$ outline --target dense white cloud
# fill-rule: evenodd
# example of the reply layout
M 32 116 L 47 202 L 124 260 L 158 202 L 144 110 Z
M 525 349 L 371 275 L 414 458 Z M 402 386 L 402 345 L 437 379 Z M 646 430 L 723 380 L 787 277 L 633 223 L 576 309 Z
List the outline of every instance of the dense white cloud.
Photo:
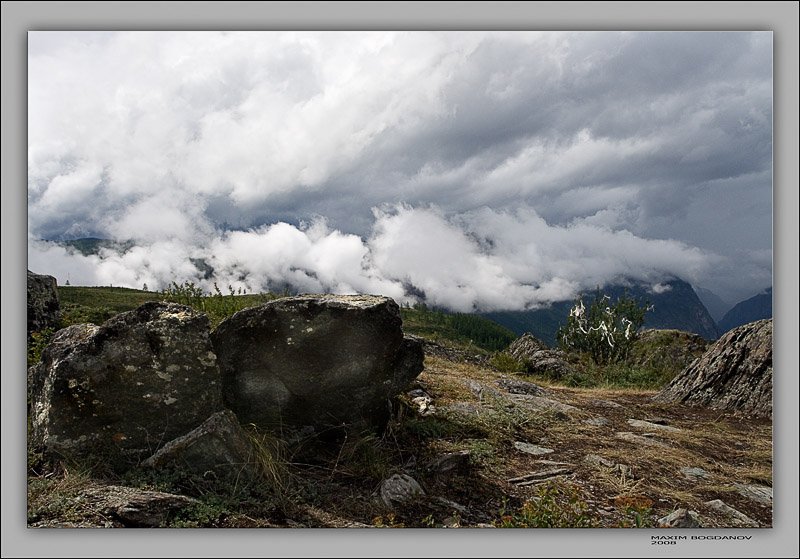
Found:
M 140 252 L 106 258 L 92 281 L 151 285 L 192 274 L 192 259 L 213 261 L 221 282 L 238 282 L 245 273 L 251 288 L 286 283 L 306 290 L 385 291 L 399 297 L 409 282 L 442 305 L 460 308 L 537 304 L 610 276 L 656 276 L 664 269 L 736 300 L 761 289 L 771 276 L 771 247 L 771 33 L 351 32 L 33 32 L 29 34 L 28 228 L 31 239 L 65 239 L 90 236 L 138 241 Z M 45 274 L 68 261 L 51 246 L 44 260 L 33 240 L 29 254 Z M 74 260 L 81 276 L 94 261 Z
M 100 256 L 73 255 L 53 243 L 30 242 L 28 266 L 55 274 L 62 283 L 69 277 L 72 283 L 94 285 L 122 285 L 162 289 L 174 282 L 193 281 L 211 293 L 214 283 L 252 292 L 279 290 L 286 286 L 301 292 L 370 293 L 388 295 L 401 302 L 424 299 L 430 304 L 462 312 L 531 308 L 574 297 L 579 291 L 621 280 L 642 280 L 659 289 L 658 281 L 675 274 L 692 282 L 704 279 L 716 257 L 675 241 L 641 239 L 630 233 L 583 223 L 552 227 L 527 206 L 511 213 L 485 209 L 449 217 L 436 207 L 416 208 L 400 205 L 375 209 L 373 230 L 367 239 L 333 230 L 320 218 L 299 227 L 282 222 L 245 231 L 222 232 L 187 243 L 177 238 L 134 247 L 123 254 L 105 249 Z M 213 275 L 206 277 L 205 267 L 213 268 Z

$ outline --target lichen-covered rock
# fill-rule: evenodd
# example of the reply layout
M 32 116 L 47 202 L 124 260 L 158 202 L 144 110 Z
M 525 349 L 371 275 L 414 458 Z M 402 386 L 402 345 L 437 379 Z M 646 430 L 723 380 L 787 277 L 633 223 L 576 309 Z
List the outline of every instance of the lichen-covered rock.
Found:
M 513 342 L 506 351 L 525 366 L 528 374 L 545 375 L 557 379 L 575 373 L 561 350 L 552 349 L 529 333 L 525 334 Z
M 119 519 L 125 526 L 134 527 L 147 527 L 151 528 L 163 526 L 172 511 L 178 510 L 197 503 L 196 499 L 180 495 L 156 491 L 152 491 L 120 486 L 99 486 L 86 488 L 83 492 L 82 499 L 86 508 L 98 508 L 100 513 L 104 516 Z
M 409 475 L 396 473 L 381 482 L 379 489 L 380 498 L 387 507 L 392 508 L 400 504 L 406 503 L 418 496 L 426 495 L 424 491 L 417 481 Z
M 658 519 L 657 526 L 661 528 L 702 528 L 703 526 L 698 514 L 696 511 L 690 511 L 684 508 L 679 508 L 672 513 L 664 517 Z
M 221 323 L 210 336 L 220 364 L 225 404 L 236 413 L 239 420 L 278 433 L 290 442 L 325 433 L 332 433 L 345 426 L 361 429 L 382 429 L 389 417 L 389 400 L 398 394 L 422 371 L 424 355 L 419 341 L 403 337 L 399 307 L 390 298 L 366 295 L 304 295 L 280 299 L 240 311 Z
M 52 276 L 35 274 L 28 269 L 27 274 L 27 331 L 28 335 L 48 328 L 57 326 L 60 319 L 60 305 L 58 296 L 56 279 Z
M 772 319 L 766 319 L 742 326 L 727 333 L 667 385 L 654 399 L 663 402 L 675 402 L 693 405 L 702 405 L 716 409 L 738 412 L 756 417 L 772 418 Z
M 150 456 L 164 444 L 194 429 L 213 413 L 223 409 L 219 369 L 209 339 L 209 322 L 207 316 L 188 307 L 172 303 L 149 302 L 132 311 L 120 314 L 99 326 L 84 324 L 71 326 L 58 332 L 43 353 L 41 361 L 30 370 L 31 388 L 32 447 L 51 454 L 79 457 L 98 452 L 103 458 L 116 457 L 116 467 L 124 469 L 126 465 Z
M 170 465 L 177 466 L 183 471 L 201 474 L 212 472 L 220 479 L 254 479 L 258 472 L 252 444 L 234 414 L 229 410 L 223 410 L 212 415 L 198 427 L 185 435 L 169 442 L 141 464 L 146 467 L 160 468 Z

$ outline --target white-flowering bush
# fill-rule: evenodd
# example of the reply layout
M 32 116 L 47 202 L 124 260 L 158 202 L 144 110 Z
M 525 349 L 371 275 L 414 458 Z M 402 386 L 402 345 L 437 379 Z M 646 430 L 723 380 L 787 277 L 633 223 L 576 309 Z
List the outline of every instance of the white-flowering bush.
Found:
M 589 308 L 585 307 L 582 294 L 575 302 L 568 317 L 567 325 L 558 329 L 557 336 L 559 347 L 566 351 L 576 351 L 589 353 L 595 362 L 600 365 L 625 360 L 637 336 L 639 329 L 643 326 L 645 312 L 651 308 L 648 301 L 643 302 L 627 296 L 626 292 L 612 304 L 609 295 L 601 295 L 598 287 L 593 302 Z

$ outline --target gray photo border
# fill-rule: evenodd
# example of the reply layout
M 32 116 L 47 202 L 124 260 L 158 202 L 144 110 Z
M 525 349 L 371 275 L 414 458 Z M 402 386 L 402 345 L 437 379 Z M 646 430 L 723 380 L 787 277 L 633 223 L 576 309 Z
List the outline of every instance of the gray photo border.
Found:
M 7 287 L 1 291 L 6 320 L 2 320 L 2 557 L 133 557 L 149 555 L 183 557 L 381 557 L 428 556 L 491 557 L 495 556 L 634 557 L 653 555 L 727 557 L 797 557 L 798 449 L 798 408 L 796 403 L 798 368 L 797 330 L 791 322 L 797 310 L 798 269 L 798 2 L 182 2 L 2 2 L 2 275 Z M 25 503 L 25 385 L 23 268 L 27 258 L 27 124 L 27 30 L 104 30 L 138 29 L 172 30 L 185 29 L 335 29 L 694 30 L 770 30 L 774 32 L 774 85 L 773 271 L 775 372 L 774 461 L 775 492 L 773 529 L 756 530 L 704 530 L 702 534 L 753 535 L 748 542 L 683 542 L 668 549 L 650 547 L 652 531 L 626 530 L 271 530 L 34 530 L 26 528 Z M 683 529 L 669 534 L 692 533 Z

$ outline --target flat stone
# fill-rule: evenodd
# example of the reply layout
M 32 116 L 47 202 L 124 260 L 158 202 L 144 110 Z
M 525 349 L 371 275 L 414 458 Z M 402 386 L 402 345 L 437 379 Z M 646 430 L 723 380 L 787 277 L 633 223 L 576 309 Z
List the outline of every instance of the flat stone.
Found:
M 465 384 L 466 386 L 475 397 L 482 401 L 488 396 L 489 396 L 495 399 L 500 399 L 504 397 L 498 392 L 474 380 L 468 380 Z
M 763 505 L 771 506 L 773 501 L 773 492 L 771 487 L 760 486 L 748 484 L 733 483 L 738 493 L 755 501 Z
M 516 449 L 529 454 L 536 455 L 548 454 L 554 452 L 554 450 L 542 447 L 532 444 L 524 442 L 517 441 L 513 443 Z
M 567 468 L 550 468 L 536 472 L 532 472 L 518 477 L 508 479 L 506 482 L 521 486 L 535 485 L 561 476 L 565 476 L 573 473 L 571 469 Z
M 616 409 L 620 408 L 624 408 L 624 406 L 612 401 L 602 399 L 592 398 L 587 401 L 600 407 L 615 408 Z
M 628 419 L 627 422 L 630 425 L 634 427 L 646 429 L 652 429 L 675 432 L 680 431 L 680 429 L 670 426 L 652 422 L 633 419 Z
M 662 442 L 646 436 L 642 436 L 629 432 L 615 432 L 616 437 L 629 442 L 646 446 L 656 446 L 667 447 L 670 446 Z
M 711 477 L 709 473 L 703 469 L 698 467 L 683 467 L 679 469 L 687 478 L 696 481 L 703 479 L 708 479 Z
M 513 402 L 523 407 L 537 411 L 546 410 L 553 410 L 565 412 L 578 410 L 578 408 L 552 399 L 535 396 L 518 394 L 512 394 L 510 397 Z
M 544 397 L 553 396 L 553 394 L 545 389 L 533 383 L 517 379 L 504 378 L 497 380 L 495 384 L 509 393 Z
M 469 510 L 465 506 L 440 496 L 438 496 L 434 499 L 443 506 L 454 510 L 463 515 L 467 514 Z
M 196 499 L 164 492 L 152 491 L 120 486 L 89 487 L 83 491 L 82 500 L 92 503 L 97 503 L 101 508 L 103 514 L 121 520 L 125 525 L 133 527 L 160 527 L 167 518 L 169 512 L 173 510 L 183 508 L 198 502 Z
M 583 421 L 584 423 L 595 426 L 604 426 L 608 424 L 608 420 L 606 418 L 602 417 L 594 417 L 596 418 L 591 418 Z
M 737 526 L 748 527 L 752 527 L 756 528 L 760 526 L 758 522 L 754 520 L 737 510 L 724 503 L 723 501 L 718 499 L 709 501 L 704 504 L 712 509 L 723 513 L 732 518 Z

